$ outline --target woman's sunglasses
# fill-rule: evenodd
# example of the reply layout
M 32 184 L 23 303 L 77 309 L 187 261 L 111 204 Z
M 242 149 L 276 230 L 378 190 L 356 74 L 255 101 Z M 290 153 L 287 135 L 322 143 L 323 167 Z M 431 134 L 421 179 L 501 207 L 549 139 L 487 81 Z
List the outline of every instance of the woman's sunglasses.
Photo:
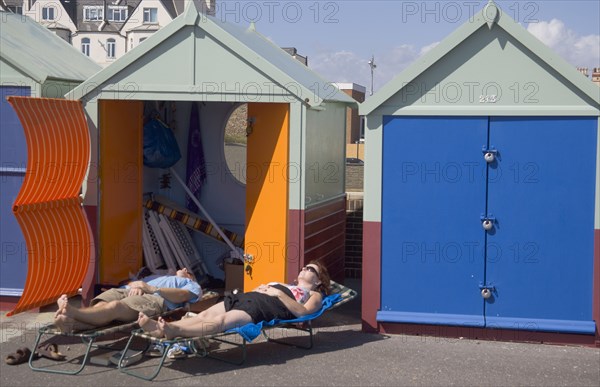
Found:
M 301 269 L 304 270 L 306 270 L 311 272 L 318 276 L 319 276 L 319 273 L 318 272 L 314 267 L 310 266 L 305 266 Z

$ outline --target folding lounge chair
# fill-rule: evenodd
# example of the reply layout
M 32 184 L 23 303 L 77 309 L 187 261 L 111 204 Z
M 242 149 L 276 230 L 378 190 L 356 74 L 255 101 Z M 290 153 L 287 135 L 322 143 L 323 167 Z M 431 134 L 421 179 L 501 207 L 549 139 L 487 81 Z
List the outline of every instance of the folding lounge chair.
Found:
M 246 344 L 252 341 L 262 333 L 267 341 L 308 349 L 313 348 L 313 336 L 312 321 L 328 310 L 338 307 L 355 298 L 358 292 L 333 281 L 331 281 L 331 294 L 325 297 L 321 309 L 315 313 L 290 320 L 281 320 L 263 321 L 256 324 L 250 323 L 238 328 L 231 329 L 226 332 L 204 337 L 176 338 L 171 340 L 152 337 L 140 329 L 132 331 L 130 338 L 124 350 L 118 365 L 119 370 L 124 373 L 149 381 L 154 379 L 160 372 L 170 348 L 176 345 L 183 345 L 189 347 L 194 355 L 200 357 L 208 357 L 238 365 L 244 364 L 246 357 Z M 128 369 L 126 353 L 135 336 L 144 339 L 151 343 L 164 346 L 163 355 L 153 373 L 149 376 L 145 376 Z M 269 337 L 266 332 L 274 328 L 291 329 L 307 333 L 308 343 L 304 345 L 300 345 Z M 238 361 L 232 361 L 214 354 L 209 349 L 209 340 L 230 344 L 241 349 L 242 353 Z M 231 336 L 236 336 L 238 341 L 235 341 Z
M 112 344 L 104 345 L 94 344 L 98 338 L 118 333 L 129 334 L 134 329 L 140 328 L 136 322 L 130 322 L 122 323 L 116 322 L 105 326 L 90 330 L 80 331 L 69 333 L 62 332 L 53 324 L 43 326 L 38 331 L 34 348 L 37 349 L 42 337 L 47 335 L 52 336 L 78 337 L 87 345 L 84 356 L 79 368 L 72 370 L 67 370 L 44 367 L 37 367 L 32 363 L 36 357 L 34 349 L 29 359 L 29 366 L 32 370 L 44 372 L 71 375 L 75 375 L 81 372 L 85 367 L 92 348 L 109 349 L 113 349 Z M 184 313 L 190 310 L 190 303 L 184 306 L 161 314 L 162 317 L 169 317 Z M 200 300 L 195 303 L 196 304 L 213 299 L 218 298 L 218 293 L 211 291 L 206 291 Z M 136 355 L 140 355 L 142 351 L 137 351 Z M 66 359 L 64 363 L 70 362 Z

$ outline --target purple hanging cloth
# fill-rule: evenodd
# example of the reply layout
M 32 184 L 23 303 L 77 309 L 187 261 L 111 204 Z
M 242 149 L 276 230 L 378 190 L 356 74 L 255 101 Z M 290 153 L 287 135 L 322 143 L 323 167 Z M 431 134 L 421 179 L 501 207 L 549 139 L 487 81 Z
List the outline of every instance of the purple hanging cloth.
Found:
M 188 136 L 187 164 L 186 173 L 186 183 L 192 193 L 198 198 L 202 185 L 206 179 L 206 167 L 202 145 L 200 129 L 200 123 L 198 107 L 196 102 L 192 102 L 192 106 L 190 120 Z M 187 196 L 186 204 L 187 208 L 196 213 L 199 209 L 191 199 Z

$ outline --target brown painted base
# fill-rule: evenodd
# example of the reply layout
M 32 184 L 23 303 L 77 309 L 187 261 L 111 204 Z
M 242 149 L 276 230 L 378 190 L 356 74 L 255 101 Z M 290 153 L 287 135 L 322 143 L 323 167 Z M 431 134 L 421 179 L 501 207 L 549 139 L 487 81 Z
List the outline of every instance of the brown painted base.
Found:
M 453 341 L 463 339 L 514 342 L 537 343 L 565 345 L 575 345 L 595 347 L 600 347 L 600 337 L 597 332 L 595 336 L 591 335 L 565 334 L 557 333 L 516 330 L 491 329 L 437 325 L 406 324 L 394 323 L 378 323 L 380 333 L 412 335 L 417 336 L 423 336 L 423 340 Z
M 0 296 L 0 311 L 5 312 L 7 312 L 13 310 L 16 306 L 20 298 L 21 297 L 11 296 Z

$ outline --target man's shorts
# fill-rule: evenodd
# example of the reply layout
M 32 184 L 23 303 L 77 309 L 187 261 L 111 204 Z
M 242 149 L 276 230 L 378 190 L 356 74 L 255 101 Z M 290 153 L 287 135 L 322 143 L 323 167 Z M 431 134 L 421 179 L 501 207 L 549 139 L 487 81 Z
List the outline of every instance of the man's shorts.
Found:
M 119 301 L 135 311 L 142 312 L 148 316 L 153 316 L 161 314 L 166 310 L 164 299 L 162 297 L 151 294 L 147 294 L 132 296 L 128 295 L 130 289 L 118 288 L 112 288 L 100 294 L 91 301 L 91 307 L 102 301 L 108 302 L 113 301 Z

